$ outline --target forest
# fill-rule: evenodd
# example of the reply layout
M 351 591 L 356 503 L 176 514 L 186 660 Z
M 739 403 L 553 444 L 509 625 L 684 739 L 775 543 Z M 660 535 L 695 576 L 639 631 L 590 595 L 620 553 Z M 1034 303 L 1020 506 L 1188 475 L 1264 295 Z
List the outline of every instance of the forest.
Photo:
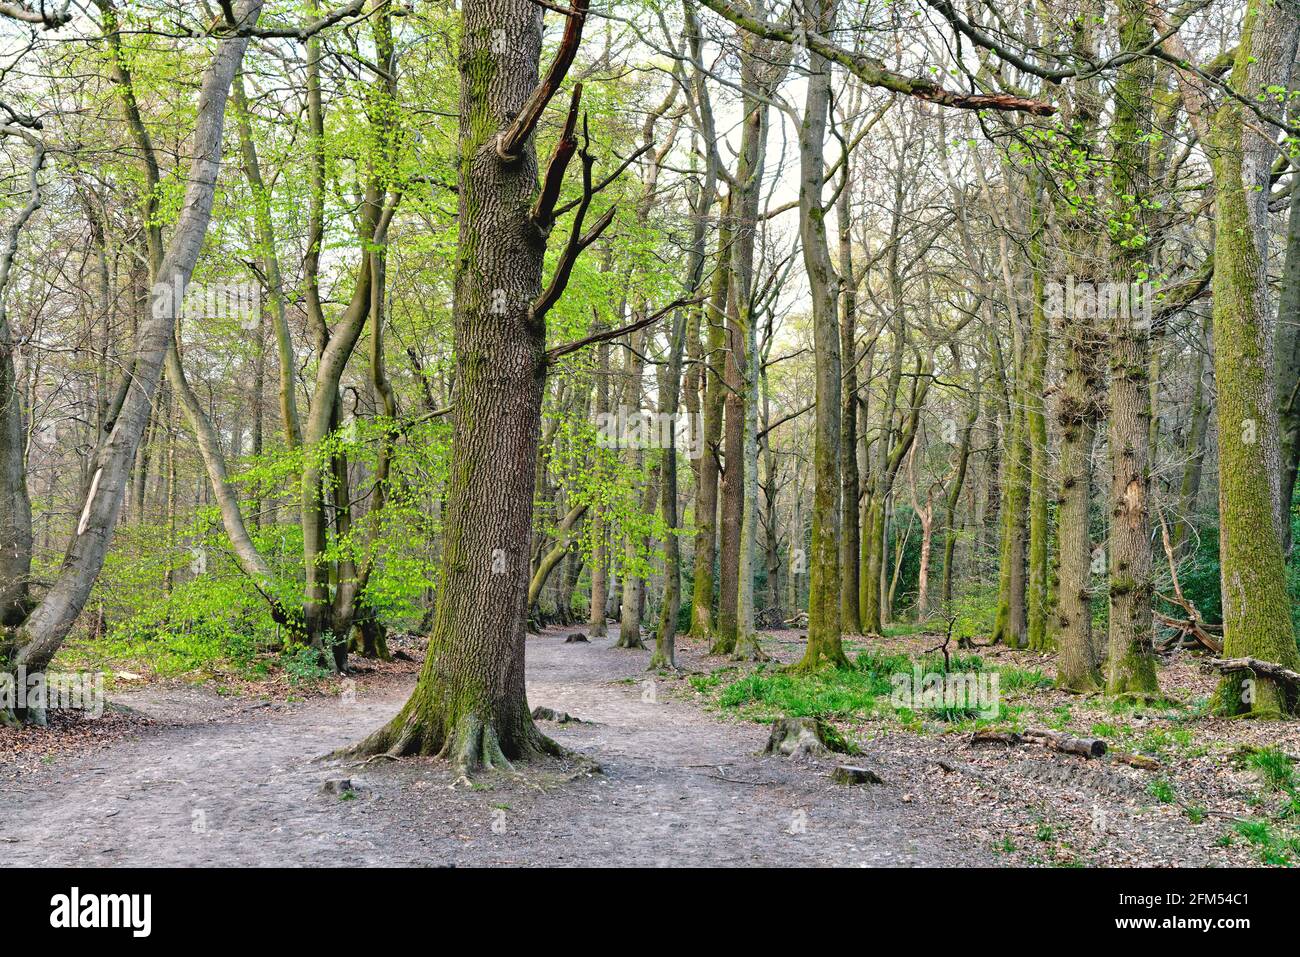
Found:
M 1296 866 L 1300 854 L 1300 108 L 1298 0 L 309 0 L 0 0 L 0 785 L 0 838 L 12 863 L 324 865 L 343 852 L 364 863 L 1064 866 Z

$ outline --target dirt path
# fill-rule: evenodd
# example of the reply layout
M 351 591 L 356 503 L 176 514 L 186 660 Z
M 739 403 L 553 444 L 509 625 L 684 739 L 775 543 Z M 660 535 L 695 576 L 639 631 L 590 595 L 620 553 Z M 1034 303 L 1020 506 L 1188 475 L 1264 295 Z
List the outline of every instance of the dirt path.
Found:
M 364 734 L 401 707 L 410 684 L 360 690 L 354 703 L 322 698 L 299 705 L 232 703 L 203 692 L 138 692 L 119 699 L 143 712 L 176 722 L 100 751 L 68 759 L 0 783 L 0 850 L 7 864 L 106 865 L 758 865 L 973 865 L 993 863 L 987 851 L 965 845 L 937 809 L 910 800 L 905 782 L 848 789 L 828 783 L 827 768 L 758 756 L 768 732 L 759 725 L 726 722 L 675 696 L 672 681 L 646 686 L 647 653 L 614 650 L 605 642 L 565 645 L 562 634 L 551 632 L 528 641 L 529 703 L 548 706 L 594 723 L 545 726 L 563 745 L 602 764 L 604 775 L 569 777 L 561 766 L 454 788 L 445 765 L 428 760 L 345 768 L 311 760 Z M 357 786 L 354 799 L 321 793 L 322 782 L 346 776 Z

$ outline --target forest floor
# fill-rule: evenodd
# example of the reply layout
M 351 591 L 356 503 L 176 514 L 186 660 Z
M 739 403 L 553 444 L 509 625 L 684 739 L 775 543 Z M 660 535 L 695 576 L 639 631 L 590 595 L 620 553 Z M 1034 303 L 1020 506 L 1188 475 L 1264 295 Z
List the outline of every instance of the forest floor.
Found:
M 190 685 L 152 680 L 111 693 L 112 708 L 99 720 L 60 718 L 49 729 L 0 730 L 0 855 L 8 865 L 834 865 L 838 866 L 1181 865 L 1284 863 L 1300 849 L 1248 750 L 1264 743 L 1292 756 L 1300 750 L 1297 724 L 1256 725 L 1198 717 L 1191 705 L 1208 680 L 1182 659 L 1161 672 L 1172 701 L 1162 708 L 1117 710 L 1103 701 L 1065 696 L 1043 686 L 1051 661 L 1019 652 L 983 652 L 989 666 L 1022 679 L 1009 698 L 1009 724 L 1107 734 L 1117 748 L 1156 756 L 1159 772 L 1061 754 L 1035 746 L 970 747 L 967 726 L 900 716 L 892 709 L 845 710 L 835 723 L 860 754 L 801 760 L 762 756 L 771 708 L 726 691 L 737 681 L 768 682 L 775 669 L 707 657 L 703 646 L 681 642 L 681 674 L 646 674 L 649 652 L 613 649 L 610 641 L 566 644 L 572 629 L 551 629 L 527 642 L 529 703 L 572 714 L 584 723 L 541 723 L 545 731 L 583 760 L 553 761 L 457 783 L 444 763 L 429 759 L 353 764 L 317 759 L 377 727 L 404 703 L 418 667 L 418 644 L 397 642 L 407 660 L 363 667 L 350 681 L 304 692 L 287 685 Z M 877 770 L 885 784 L 847 787 L 831 783 L 828 772 L 842 762 Z M 801 635 L 766 632 L 763 646 L 779 663 L 802 652 Z M 871 649 L 919 655 L 935 644 L 928 636 L 873 640 Z
M 56 728 L 15 733 L 44 742 L 0 740 L 0 840 L 7 865 L 166 865 L 965 865 L 993 863 L 994 856 L 951 827 L 938 808 L 910 800 L 899 787 L 843 788 L 828 781 L 828 766 L 759 756 L 769 732 L 760 724 L 723 721 L 671 691 L 682 679 L 645 683 L 649 652 L 614 650 L 605 642 L 565 644 L 565 631 L 552 630 L 527 642 L 529 702 L 569 713 L 590 723 L 544 724 L 544 730 L 572 751 L 599 762 L 604 773 L 586 773 L 584 762 L 547 762 L 516 775 L 496 774 L 457 787 L 445 763 L 424 759 L 356 766 L 313 760 L 370 732 L 400 707 L 414 679 L 410 668 L 382 668 L 356 679 L 355 698 L 319 696 L 292 702 L 219 696 L 209 689 L 158 683 L 114 695 L 118 710 L 99 735 Z M 323 793 L 324 782 L 346 778 L 353 786 L 342 794 Z M 72 735 L 78 747 L 55 753 L 53 743 Z M 685 650 L 683 664 L 699 668 L 698 654 Z

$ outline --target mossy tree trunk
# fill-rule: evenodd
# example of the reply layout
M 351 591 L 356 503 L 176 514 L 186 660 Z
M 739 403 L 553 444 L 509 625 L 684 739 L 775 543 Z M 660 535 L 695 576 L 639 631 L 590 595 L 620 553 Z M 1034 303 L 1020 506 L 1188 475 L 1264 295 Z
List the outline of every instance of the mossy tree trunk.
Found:
M 713 276 L 711 291 L 704 316 L 706 326 L 702 374 L 704 378 L 702 457 L 699 465 L 695 509 L 696 526 L 691 627 L 690 632 L 694 637 L 712 639 L 714 625 L 713 604 L 718 535 L 717 524 L 719 481 L 719 458 L 722 428 L 724 396 L 722 370 L 725 359 L 726 332 L 725 325 L 726 296 L 729 285 L 730 259 L 726 252 L 731 246 L 732 235 L 728 214 L 730 196 L 721 201 L 721 221 L 718 231 L 718 265 Z
M 1032 274 L 1029 303 L 1030 317 L 1024 384 L 1025 422 L 1028 451 L 1028 521 L 1026 603 L 1026 643 L 1031 650 L 1044 651 L 1052 647 L 1052 633 L 1050 628 L 1048 543 L 1049 535 L 1048 501 L 1049 491 L 1049 463 L 1044 394 L 1050 333 L 1048 316 L 1044 301 L 1045 270 L 1043 206 L 1045 201 L 1040 176 L 1033 174 L 1030 178 L 1031 206 L 1029 218 L 1030 267 Z
M 1291 616 L 1282 543 L 1280 488 L 1281 462 L 1274 375 L 1274 320 L 1269 306 L 1266 266 L 1270 172 L 1275 153 L 1273 134 L 1236 99 L 1226 98 L 1213 120 L 1212 151 L 1216 196 L 1215 265 L 1213 310 L 1219 453 L 1220 556 L 1226 657 L 1253 657 L 1300 669 Z M 1230 81 L 1233 91 L 1251 100 L 1267 96 L 1271 108 L 1277 109 L 1275 88 L 1288 84 L 1296 48 L 1297 14 L 1294 4 L 1250 0 Z M 1228 713 L 1268 717 L 1295 710 L 1284 686 L 1263 677 L 1247 678 L 1229 675 L 1220 686 L 1217 704 Z
M 1109 559 L 1109 618 L 1107 690 L 1110 694 L 1156 695 L 1159 690 L 1153 650 L 1151 521 L 1149 511 L 1151 440 L 1149 323 L 1141 303 L 1120 299 L 1110 318 L 1110 423 L 1108 437 L 1111 465 Z M 1154 70 L 1151 61 L 1139 55 L 1119 68 L 1111 133 L 1113 145 L 1111 231 L 1113 282 L 1128 285 L 1146 281 L 1147 217 L 1143 205 L 1148 199 L 1149 135 Z M 1150 44 L 1153 33 L 1144 0 L 1123 0 L 1118 4 L 1120 49 L 1136 53 Z
M 838 286 L 829 251 L 823 192 L 825 170 L 824 149 L 831 94 L 831 69 L 828 60 L 813 51 L 809 55 L 806 103 L 799 134 L 800 168 L 800 235 L 812 299 L 814 342 L 816 354 L 816 400 L 814 442 L 814 482 L 808 637 L 804 657 L 792 668 L 811 671 L 824 665 L 848 666 L 841 642 L 839 546 L 837 542 L 840 486 L 841 373 L 840 332 L 837 311 Z M 833 5 L 813 0 L 804 8 L 809 28 L 820 32 L 834 23 Z

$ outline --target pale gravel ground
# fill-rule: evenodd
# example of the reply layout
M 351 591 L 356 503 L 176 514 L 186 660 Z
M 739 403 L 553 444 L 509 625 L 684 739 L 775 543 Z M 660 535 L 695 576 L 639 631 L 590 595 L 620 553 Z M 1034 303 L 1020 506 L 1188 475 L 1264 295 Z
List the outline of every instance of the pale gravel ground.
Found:
M 446 765 L 429 760 L 339 768 L 312 759 L 364 735 L 401 707 L 412 679 L 361 681 L 355 703 L 320 697 L 297 704 L 222 699 L 201 690 L 154 688 L 118 696 L 138 711 L 162 719 L 133 737 L 36 767 L 0 769 L 0 840 L 6 864 L 107 865 L 695 865 L 974 866 L 999 862 L 975 836 L 953 826 L 942 807 L 914 798 L 910 781 L 891 780 L 883 787 L 842 788 L 828 783 L 827 764 L 760 757 L 768 730 L 760 725 L 721 720 L 692 701 L 683 679 L 657 680 L 652 701 L 643 684 L 649 652 L 612 650 L 606 642 L 566 645 L 560 630 L 528 641 L 529 702 L 569 712 L 594 723 L 545 727 L 564 746 L 603 765 L 604 775 L 583 774 L 579 763 L 553 762 L 516 777 L 496 776 L 454 790 Z M 347 775 L 359 786 L 355 801 L 320 793 L 322 781 Z M 698 668 L 699 656 L 686 649 L 682 663 Z
M 1216 846 L 1234 818 L 1262 814 L 1259 782 L 1232 757 L 1240 745 L 1272 743 L 1300 754 L 1300 725 L 1202 719 L 1178 725 L 1159 712 L 1139 716 L 1111 714 L 1104 702 L 1042 690 L 1009 694 L 1031 727 L 1054 723 L 1085 735 L 1100 721 L 1131 730 L 1120 743 L 1139 750 L 1152 732 L 1183 727 L 1192 740 L 1155 751 L 1165 768 L 1155 773 L 1030 747 L 974 749 L 936 723 L 919 735 L 880 718 L 840 725 L 865 752 L 850 761 L 875 767 L 887 785 L 845 789 L 825 778 L 834 761 L 802 763 L 759 756 L 768 728 L 717 710 L 682 677 L 655 679 L 653 697 L 646 692 L 648 652 L 612 650 L 607 642 L 565 645 L 563 628 L 528 641 L 529 700 L 595 723 L 543 727 L 570 750 L 603 765 L 604 775 L 585 775 L 581 763 L 557 762 L 455 788 L 444 764 L 426 760 L 341 768 L 312 759 L 364 735 L 399 708 L 413 681 L 414 663 L 385 666 L 359 678 L 356 703 L 318 696 L 288 704 L 278 688 L 270 698 L 217 696 L 209 689 L 155 685 L 115 696 L 154 723 L 115 722 L 88 748 L 81 728 L 65 748 L 50 748 L 50 732 L 16 756 L 0 749 L 0 857 L 12 864 L 354 865 L 956 865 L 1220 866 L 1258 864 L 1258 854 L 1240 840 L 1228 848 Z M 1162 687 L 1180 701 L 1203 697 L 1215 683 L 1182 654 L 1161 670 Z M 1159 803 L 1148 790 L 1154 776 L 1168 777 L 1180 802 L 1211 810 L 1203 823 L 1193 825 L 1180 806 Z M 764 647 L 778 659 L 791 660 L 803 650 L 800 634 L 765 634 Z M 1052 670 L 1051 658 L 980 648 L 989 661 Z M 729 664 L 684 641 L 678 661 L 693 672 Z M 934 646 L 933 638 L 873 639 L 872 645 L 915 654 Z M 359 786 L 354 801 L 320 793 L 321 782 L 346 775 Z M 32 758 L 48 748 L 49 764 Z

